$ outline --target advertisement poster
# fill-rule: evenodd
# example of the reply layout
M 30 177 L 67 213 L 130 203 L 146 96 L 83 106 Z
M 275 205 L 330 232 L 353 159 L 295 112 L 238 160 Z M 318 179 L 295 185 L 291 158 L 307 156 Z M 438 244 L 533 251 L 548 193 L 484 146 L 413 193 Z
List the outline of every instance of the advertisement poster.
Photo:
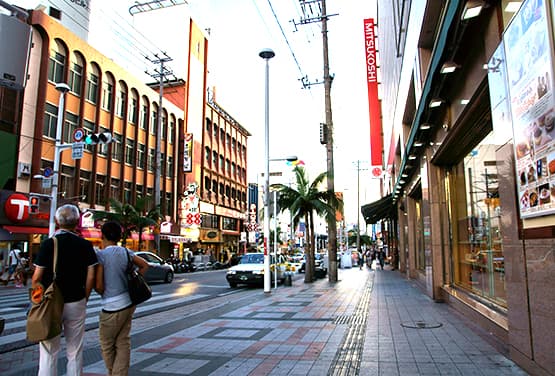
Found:
M 504 41 L 510 102 L 513 124 L 517 176 L 517 184 L 521 217 L 525 218 L 555 213 L 555 107 L 553 91 L 553 65 L 551 53 L 546 6 L 545 0 L 527 0 L 516 15 L 504 34 Z

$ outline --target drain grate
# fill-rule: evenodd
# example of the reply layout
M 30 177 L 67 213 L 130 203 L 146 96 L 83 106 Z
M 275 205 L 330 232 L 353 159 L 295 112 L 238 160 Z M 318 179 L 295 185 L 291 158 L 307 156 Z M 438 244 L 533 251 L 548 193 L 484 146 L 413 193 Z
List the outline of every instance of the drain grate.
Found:
M 418 329 L 433 329 L 441 327 L 444 324 L 436 322 L 415 321 L 413 322 L 402 322 L 400 325 L 405 328 Z
M 346 324 L 349 326 L 336 354 L 327 375 L 359 375 L 363 352 L 366 324 L 370 303 L 371 294 L 373 285 L 373 273 L 372 278 L 368 280 L 354 314 L 350 315 L 342 315 L 335 318 L 334 324 Z

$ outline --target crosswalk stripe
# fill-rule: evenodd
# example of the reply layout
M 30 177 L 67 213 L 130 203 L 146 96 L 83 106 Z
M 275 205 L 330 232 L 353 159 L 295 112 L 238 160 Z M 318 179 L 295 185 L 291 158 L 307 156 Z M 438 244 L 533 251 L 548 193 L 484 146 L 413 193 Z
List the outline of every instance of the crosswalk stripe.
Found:
M 176 293 L 168 294 L 164 294 L 153 292 L 153 297 L 146 302 L 137 307 L 135 314 L 139 314 L 159 309 L 160 308 L 173 306 L 209 296 L 204 294 L 194 294 L 183 297 L 181 294 Z M 0 346 L 19 341 L 25 340 L 26 336 L 25 329 L 26 322 L 25 320 L 27 308 L 22 308 L 10 307 L 3 310 L 18 310 L 16 312 L 5 314 L 0 312 L 0 316 L 7 320 L 13 320 L 10 322 L 6 322 L 4 330 L 16 330 L 18 332 L 0 336 Z M 100 296 L 94 293 L 89 300 L 87 307 L 87 317 L 85 323 L 86 325 L 93 324 L 98 324 L 99 318 L 98 313 L 102 310 Z M 21 299 L 19 296 L 15 300 L 13 296 L 8 299 L 0 299 L 0 306 L 19 304 L 28 303 L 26 293 Z M 12 319 L 20 319 L 15 321 Z

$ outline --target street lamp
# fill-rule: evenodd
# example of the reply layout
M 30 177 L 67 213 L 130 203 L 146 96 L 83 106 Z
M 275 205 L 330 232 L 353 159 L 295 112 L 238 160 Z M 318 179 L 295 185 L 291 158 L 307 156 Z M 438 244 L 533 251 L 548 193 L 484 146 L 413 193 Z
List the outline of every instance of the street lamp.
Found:
M 60 154 L 63 149 L 61 141 L 62 133 L 63 117 L 65 110 L 65 94 L 71 89 L 66 83 L 58 83 L 54 86 L 60 93 L 57 119 L 55 143 L 54 160 L 52 180 L 51 201 L 49 220 L 49 237 L 53 237 L 55 230 L 55 215 L 57 207 L 58 186 L 60 161 Z
M 259 56 L 265 60 L 265 165 L 264 188 L 264 259 L 264 293 L 270 293 L 271 291 L 270 260 L 268 251 L 269 229 L 269 163 L 270 159 L 269 154 L 269 60 L 275 56 L 274 51 L 268 48 L 260 51 Z

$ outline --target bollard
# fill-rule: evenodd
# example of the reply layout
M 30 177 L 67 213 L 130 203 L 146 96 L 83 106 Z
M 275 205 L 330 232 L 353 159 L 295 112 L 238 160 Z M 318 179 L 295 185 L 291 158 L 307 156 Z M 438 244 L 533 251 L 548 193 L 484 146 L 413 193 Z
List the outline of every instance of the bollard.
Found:
M 284 286 L 288 286 L 288 287 L 292 286 L 292 276 L 290 272 L 287 272 L 285 273 Z

